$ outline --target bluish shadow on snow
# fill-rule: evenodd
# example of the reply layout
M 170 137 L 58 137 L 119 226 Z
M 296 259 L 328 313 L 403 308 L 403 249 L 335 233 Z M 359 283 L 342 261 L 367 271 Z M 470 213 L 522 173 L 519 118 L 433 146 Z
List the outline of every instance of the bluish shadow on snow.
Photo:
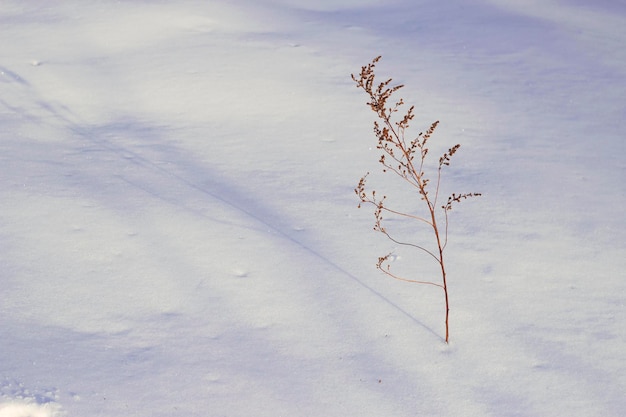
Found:
M 16 73 L 3 66 L 0 66 L 0 82 L 7 83 L 17 83 L 28 87 L 29 83 Z
M 226 169 L 214 169 L 176 144 L 177 129 L 168 126 L 127 116 L 99 125 L 80 122 L 72 109 L 45 100 L 32 91 L 24 82 L 25 93 L 34 96 L 35 109 L 6 107 L 42 130 L 57 130 L 53 135 L 65 137 L 63 141 L 49 143 L 44 139 L 21 137 L 17 148 L 25 151 L 21 157 L 30 161 L 32 174 L 44 180 L 29 181 L 27 188 L 33 192 L 92 200 L 124 217 L 140 216 L 151 198 L 184 211 L 204 221 L 223 223 L 264 232 L 301 249 L 393 308 L 435 337 L 441 339 L 439 334 L 333 260 L 322 254 L 321 250 L 306 243 L 306 234 L 294 231 L 287 211 L 265 206 L 263 189 L 253 193 L 242 189 Z M 234 211 L 239 216 L 231 216 Z
M 199 161 L 187 152 L 167 142 L 172 142 L 166 136 L 175 136 L 176 132 L 157 126 L 151 127 L 139 122 L 126 120 L 98 127 L 75 127 L 74 130 L 94 144 L 113 154 L 121 161 L 131 164 L 139 170 L 138 175 L 119 173 L 115 176 L 133 187 L 155 198 L 210 221 L 224 221 L 212 216 L 209 211 L 203 210 L 195 199 L 199 196 L 217 202 L 241 214 L 244 218 L 253 220 L 252 224 L 248 226 L 261 231 L 265 231 L 304 250 L 339 273 L 373 294 L 383 302 L 389 305 L 437 338 L 443 340 L 439 334 L 360 279 L 340 266 L 336 262 L 321 254 L 320 250 L 305 242 L 301 233 L 295 232 L 287 211 L 277 212 L 275 207 L 269 207 L 263 204 L 263 190 L 251 195 L 247 190 L 241 190 L 237 181 L 229 180 L 229 173 L 215 170 Z M 116 136 L 141 141 L 133 147 L 124 145 Z M 172 194 L 172 190 L 184 190 L 188 192 Z
M 163 415 L 170 410 L 193 415 L 199 404 L 211 403 L 211 414 L 216 415 L 229 412 L 238 401 L 255 401 L 260 409 L 295 404 L 300 412 L 319 409 L 318 396 L 321 391 L 324 398 L 333 398 L 325 390 L 338 386 L 344 394 L 352 395 L 353 390 L 364 390 L 378 396 L 393 386 L 395 390 L 386 392 L 387 397 L 399 401 L 403 397 L 414 396 L 411 369 L 388 369 L 384 360 L 364 351 L 357 356 L 338 353 L 328 364 L 314 357 L 303 356 L 277 348 L 270 334 L 262 329 L 250 329 L 234 321 L 224 331 L 212 332 L 180 317 L 162 315 L 139 322 L 135 329 L 115 335 L 85 334 L 62 328 L 30 324 L 28 328 L 18 331 L 15 323 L 0 323 L 0 344 L 12 355 L 0 357 L 0 369 L 10 373 L 19 369 L 19 379 L 0 379 L 0 404 L 3 398 L 25 400 L 41 405 L 60 403 L 69 414 L 80 415 L 94 407 L 106 415 L 112 415 L 121 408 L 144 411 L 148 415 Z M 145 402 L 143 395 L 130 395 L 138 386 L 148 391 L 162 402 Z M 423 396 L 434 395 L 423 380 L 418 386 Z M 346 404 L 326 404 L 333 409 L 355 406 L 346 400 Z M 359 369 L 360 381 L 351 369 L 367 363 L 367 369 Z

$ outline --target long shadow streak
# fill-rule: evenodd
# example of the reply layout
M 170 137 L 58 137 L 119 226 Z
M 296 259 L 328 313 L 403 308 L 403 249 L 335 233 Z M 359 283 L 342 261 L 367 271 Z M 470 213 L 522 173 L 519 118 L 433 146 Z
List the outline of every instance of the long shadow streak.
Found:
M 90 134 L 90 130 L 71 120 L 45 101 L 37 102 L 43 110 L 62 122 L 69 130 L 90 142 L 95 143 L 107 150 L 127 160 L 129 155 L 133 155 L 132 162 L 147 169 L 173 179 L 205 195 L 209 196 L 255 220 L 286 240 L 306 251 L 341 274 L 349 278 L 358 285 L 372 293 L 382 301 L 389 305 L 440 340 L 444 339 L 432 329 L 414 317 L 408 312 L 343 268 L 314 249 L 289 234 L 280 226 L 246 208 L 244 204 L 236 199 L 226 197 L 194 183 L 185 178 L 162 167 L 127 148 L 114 144 L 107 140 Z M 153 193 L 129 180 L 122 178 L 126 182 L 153 195 Z M 191 210 L 194 214 L 207 217 L 205 213 L 200 213 L 196 210 L 183 206 L 184 210 Z M 176 203 L 167 200 L 171 205 Z M 64 110 L 71 113 L 68 108 Z

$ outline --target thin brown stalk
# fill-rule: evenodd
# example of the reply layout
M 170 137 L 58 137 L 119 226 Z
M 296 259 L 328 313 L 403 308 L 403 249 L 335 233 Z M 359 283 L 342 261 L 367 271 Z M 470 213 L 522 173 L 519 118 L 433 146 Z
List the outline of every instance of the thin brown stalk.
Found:
M 380 200 L 376 195 L 376 190 L 366 191 L 366 175 L 362 177 L 354 191 L 363 203 L 373 204 L 376 208 L 374 212 L 375 218 L 374 230 L 383 234 L 390 240 L 396 244 L 415 248 L 428 254 L 438 263 L 441 275 L 441 283 L 406 278 L 391 272 L 389 261 L 390 254 L 379 258 L 377 268 L 392 278 L 411 283 L 431 285 L 441 288 L 444 294 L 445 308 L 445 342 L 449 343 L 449 315 L 450 311 L 446 269 L 444 259 L 444 251 L 448 242 L 448 211 L 452 209 L 453 204 L 470 197 L 479 196 L 480 193 L 452 194 L 445 205 L 440 208 L 444 210 L 442 230 L 438 223 L 437 204 L 440 192 L 442 167 L 449 165 L 451 158 L 459 148 L 458 144 L 452 147 L 440 157 L 436 175 L 436 182 L 434 186 L 434 198 L 430 193 L 430 180 L 425 173 L 427 156 L 429 151 L 428 142 L 438 126 L 439 121 L 434 122 L 427 130 L 410 141 L 406 140 L 406 132 L 415 115 L 413 105 L 398 120 L 393 117 L 405 103 L 401 97 L 392 107 L 386 103 L 403 85 L 391 86 L 392 78 L 375 85 L 375 65 L 381 59 L 380 55 L 369 64 L 362 67 L 359 76 L 351 75 L 357 87 L 363 89 L 369 96 L 368 105 L 377 115 L 380 122 L 374 122 L 374 132 L 378 142 L 377 148 L 381 150 L 379 162 L 383 167 L 383 172 L 392 172 L 411 185 L 424 204 L 427 211 L 426 216 L 419 216 L 392 209 L 386 205 L 386 195 Z M 383 212 L 428 224 L 433 233 L 437 251 L 433 252 L 418 244 L 398 241 L 383 225 Z M 413 162 L 417 156 L 417 164 Z M 439 231 L 443 230 L 443 237 Z

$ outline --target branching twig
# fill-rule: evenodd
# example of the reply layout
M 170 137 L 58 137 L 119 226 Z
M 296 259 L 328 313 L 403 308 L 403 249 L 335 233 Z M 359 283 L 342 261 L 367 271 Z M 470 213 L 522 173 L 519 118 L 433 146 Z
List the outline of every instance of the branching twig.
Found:
M 374 132 L 378 142 L 377 146 L 382 152 L 379 162 L 383 167 L 383 172 L 392 172 L 416 189 L 421 200 L 426 203 L 427 217 L 418 216 L 389 208 L 386 204 L 386 195 L 381 199 L 377 198 L 375 191 L 367 192 L 365 187 L 367 174 L 361 178 L 355 190 L 360 200 L 359 207 L 364 203 L 375 205 L 375 219 L 374 230 L 384 234 L 387 238 L 399 245 L 413 247 L 430 255 L 439 265 L 441 273 L 441 284 L 433 282 L 408 279 L 392 273 L 388 261 L 390 254 L 379 258 L 376 267 L 392 278 L 413 283 L 432 285 L 442 288 L 444 293 L 446 311 L 445 316 L 446 343 L 449 343 L 449 305 L 447 279 L 443 253 L 448 241 L 448 213 L 454 204 L 471 197 L 480 196 L 480 193 L 452 194 L 443 207 L 444 236 L 440 236 L 437 213 L 437 202 L 439 197 L 442 168 L 449 165 L 452 157 L 460 147 L 459 143 L 440 156 L 436 179 L 434 197 L 429 194 L 429 180 L 425 175 L 425 162 L 429 151 L 428 142 L 440 122 L 436 120 L 425 133 L 420 133 L 414 139 L 407 141 L 406 132 L 414 116 L 414 106 L 410 107 L 399 120 L 395 121 L 393 117 L 405 103 L 401 97 L 393 106 L 386 103 L 403 85 L 390 86 L 392 78 L 375 85 L 375 66 L 381 57 L 379 56 L 366 66 L 362 67 L 359 76 L 351 75 L 357 87 L 363 89 L 369 96 L 368 106 L 377 114 L 379 121 L 374 122 Z M 388 213 L 422 222 L 431 227 L 437 246 L 437 252 L 433 252 L 420 245 L 399 241 L 392 236 L 382 224 L 383 220 L 382 213 Z

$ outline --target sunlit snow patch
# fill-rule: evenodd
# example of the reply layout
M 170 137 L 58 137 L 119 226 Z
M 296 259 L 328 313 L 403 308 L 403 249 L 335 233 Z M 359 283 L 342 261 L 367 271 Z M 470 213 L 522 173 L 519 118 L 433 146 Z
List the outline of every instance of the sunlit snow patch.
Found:
M 40 404 L 15 401 L 6 402 L 0 403 L 0 417 L 58 417 L 62 415 L 61 410 L 58 404 L 52 403 Z

